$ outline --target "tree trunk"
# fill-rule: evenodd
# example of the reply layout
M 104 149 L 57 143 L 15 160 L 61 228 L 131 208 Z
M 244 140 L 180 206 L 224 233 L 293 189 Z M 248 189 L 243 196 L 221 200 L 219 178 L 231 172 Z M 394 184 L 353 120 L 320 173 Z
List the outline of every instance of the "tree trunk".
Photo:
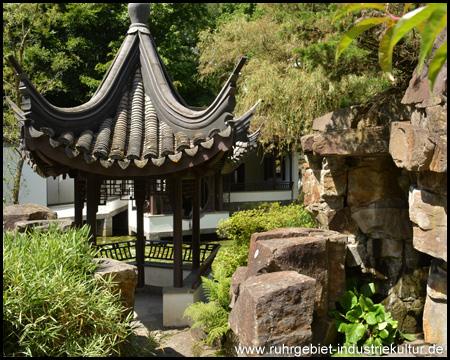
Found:
M 13 195 L 12 203 L 15 204 L 19 204 L 19 200 L 20 182 L 23 167 L 24 159 L 22 153 L 19 153 L 19 158 L 17 163 L 16 170 L 14 178 Z

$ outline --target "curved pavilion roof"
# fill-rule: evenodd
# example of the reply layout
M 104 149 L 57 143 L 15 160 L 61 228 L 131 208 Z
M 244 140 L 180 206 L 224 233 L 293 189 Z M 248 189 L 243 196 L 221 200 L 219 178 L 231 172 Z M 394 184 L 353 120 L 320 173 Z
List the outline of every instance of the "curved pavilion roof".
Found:
M 255 147 L 259 131 L 248 137 L 247 130 L 256 105 L 237 120 L 233 120 L 234 115 L 236 84 L 240 71 L 246 60 L 242 58 L 215 100 L 208 108 L 195 108 L 188 106 L 175 89 L 162 61 L 146 22 L 149 14 L 149 4 L 129 4 L 129 11 L 132 22 L 124 41 L 111 66 L 93 97 L 86 103 L 77 107 L 61 108 L 50 104 L 36 89 L 12 56 L 8 58 L 18 73 L 23 109 L 13 108 L 22 125 L 23 149 L 33 169 L 43 176 L 55 176 L 73 169 L 111 176 L 128 177 L 162 175 L 201 165 L 215 162 L 234 147 L 228 161 L 237 165 L 242 161 L 242 156 Z M 227 168 L 235 167 L 228 164 Z

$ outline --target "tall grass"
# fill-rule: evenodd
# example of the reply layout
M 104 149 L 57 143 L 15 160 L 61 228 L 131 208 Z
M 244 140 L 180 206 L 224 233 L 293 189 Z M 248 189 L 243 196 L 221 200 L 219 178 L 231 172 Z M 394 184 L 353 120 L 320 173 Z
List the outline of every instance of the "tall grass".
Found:
M 62 232 L 55 225 L 47 232 L 40 233 L 36 230 L 26 235 L 3 232 L 3 356 L 120 356 L 129 350 L 129 338 L 133 330 L 130 324 L 132 313 L 125 317 L 124 309 L 118 297 L 111 292 L 109 283 L 103 280 L 95 280 L 93 275 L 96 265 L 92 260 L 94 256 L 88 243 L 89 230 L 87 226 Z

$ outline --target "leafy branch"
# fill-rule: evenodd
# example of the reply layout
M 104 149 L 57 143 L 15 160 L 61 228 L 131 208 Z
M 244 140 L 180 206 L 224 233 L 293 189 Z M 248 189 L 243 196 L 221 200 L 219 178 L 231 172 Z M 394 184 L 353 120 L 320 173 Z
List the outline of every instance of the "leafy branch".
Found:
M 390 79 L 394 80 L 392 73 L 392 64 L 393 50 L 396 44 L 410 31 L 415 28 L 422 37 L 417 72 L 420 73 L 425 59 L 429 61 L 435 39 L 447 25 L 447 3 L 432 3 L 409 12 L 406 12 L 413 3 L 406 3 L 401 17 L 394 16 L 388 11 L 389 4 L 375 3 L 344 3 L 340 4 L 333 17 L 333 22 L 345 15 L 353 11 L 369 8 L 378 10 L 387 16 L 381 17 L 371 17 L 360 22 L 343 35 L 338 45 L 336 52 L 336 63 L 342 53 L 356 37 L 365 31 L 375 26 L 386 23 L 387 29 L 380 41 L 378 53 L 380 66 L 383 71 L 389 74 Z M 447 60 L 447 41 L 445 41 L 436 52 L 433 58 L 429 64 L 429 70 L 428 77 L 430 84 L 430 90 L 432 91 L 438 74 Z

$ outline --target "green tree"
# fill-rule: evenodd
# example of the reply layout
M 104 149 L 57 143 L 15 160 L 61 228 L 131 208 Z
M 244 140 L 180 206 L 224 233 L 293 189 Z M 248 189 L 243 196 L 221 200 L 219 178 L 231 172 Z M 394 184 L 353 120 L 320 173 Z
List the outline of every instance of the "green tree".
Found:
M 49 50 L 40 41 L 40 34 L 51 34 L 51 27 L 60 17 L 55 4 L 25 3 L 9 3 L 3 5 L 3 54 L 13 54 L 21 67 L 34 74 L 35 86 L 44 94 L 48 91 L 61 86 L 61 74 L 65 72 L 73 62 L 63 53 L 54 48 Z M 19 133 L 16 120 L 11 114 L 5 101 L 5 96 L 12 98 L 16 105 L 20 107 L 19 82 L 12 69 L 3 58 L 3 140 L 11 144 L 18 155 L 18 160 L 15 166 L 13 179 L 7 178 L 8 171 L 4 171 L 4 183 L 12 182 L 12 203 L 17 204 L 19 200 L 20 182 L 24 159 L 19 149 Z M 43 60 L 40 62 L 36 61 L 36 57 Z
M 280 153 L 297 148 L 301 136 L 310 132 L 313 119 L 338 108 L 363 103 L 391 85 L 387 77 L 377 66 L 377 52 L 369 43 L 373 43 L 376 34 L 369 33 L 365 34 L 363 41 L 351 44 L 337 66 L 334 61 L 336 48 L 342 35 L 350 28 L 351 23 L 338 22 L 333 24 L 333 15 L 337 8 L 337 4 L 302 3 L 257 4 L 250 15 L 237 10 L 231 15 L 221 17 L 216 28 L 202 31 L 198 46 L 200 54 L 200 65 L 199 69 L 201 76 L 219 82 L 224 81 L 240 57 L 245 56 L 249 58 L 240 78 L 236 112 L 243 113 L 260 99 L 264 99 L 252 120 L 251 131 L 264 124 L 259 138 L 266 152 L 272 151 Z M 353 21 L 364 15 L 360 12 L 350 15 Z M 412 71 L 409 60 L 404 69 L 411 75 Z M 403 51 L 409 53 L 414 51 L 414 46 Z
M 217 14 L 218 8 L 204 3 L 151 3 L 149 26 L 159 53 L 172 79 L 177 90 L 190 106 L 209 106 L 217 94 L 208 82 L 200 82 L 197 69 L 199 62 L 198 50 L 196 46 L 199 40 L 198 35 L 200 31 L 215 26 L 215 19 L 213 15 Z

